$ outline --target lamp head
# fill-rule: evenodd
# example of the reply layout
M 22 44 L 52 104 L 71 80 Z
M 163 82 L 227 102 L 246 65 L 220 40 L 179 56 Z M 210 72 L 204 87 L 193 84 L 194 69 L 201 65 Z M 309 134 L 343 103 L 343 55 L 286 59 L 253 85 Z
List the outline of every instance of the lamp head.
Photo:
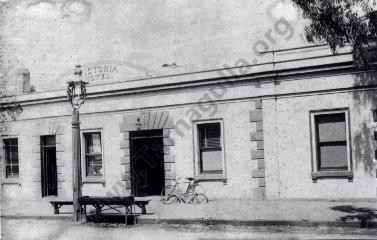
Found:
M 72 81 L 67 82 L 68 85 L 67 92 L 68 101 L 70 102 L 72 107 L 75 109 L 79 109 L 80 107 L 84 102 L 87 94 L 86 93 L 86 86 L 88 83 L 84 81 L 82 81 L 82 70 L 80 65 L 76 65 L 74 72 L 75 79 Z

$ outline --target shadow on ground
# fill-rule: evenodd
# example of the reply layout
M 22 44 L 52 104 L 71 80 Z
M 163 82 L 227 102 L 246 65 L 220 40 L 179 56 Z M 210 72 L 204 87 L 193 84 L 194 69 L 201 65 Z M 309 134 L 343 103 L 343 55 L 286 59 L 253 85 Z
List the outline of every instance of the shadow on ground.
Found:
M 364 207 L 357 207 L 350 205 L 341 205 L 339 206 L 335 206 L 330 208 L 333 210 L 348 213 L 348 215 L 343 216 L 339 218 L 341 221 L 360 221 L 360 227 L 363 228 L 368 228 L 377 227 L 377 223 L 375 221 L 377 218 L 377 209 L 370 208 Z

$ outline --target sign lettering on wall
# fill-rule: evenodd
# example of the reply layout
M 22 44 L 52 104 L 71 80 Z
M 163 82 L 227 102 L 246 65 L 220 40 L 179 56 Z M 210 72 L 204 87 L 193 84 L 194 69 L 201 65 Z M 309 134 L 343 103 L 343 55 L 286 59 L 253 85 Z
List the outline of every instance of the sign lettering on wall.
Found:
M 99 62 L 94 62 L 82 64 L 83 80 L 88 82 L 92 85 L 117 82 L 121 82 L 138 79 L 144 79 L 154 77 L 156 74 L 152 70 L 130 63 L 119 61 L 97 61 Z M 61 84 L 60 88 L 66 88 L 66 82 L 71 81 L 74 76 L 73 72 L 74 70 L 74 66 L 73 67 L 58 77 L 58 83 Z M 53 87 L 58 87 L 55 83 Z
M 83 72 L 83 76 L 87 81 L 92 82 L 90 81 L 109 80 L 114 79 L 114 78 L 119 71 L 118 70 L 118 66 L 114 64 L 97 64 L 99 65 L 89 66 L 91 65 L 82 67 Z

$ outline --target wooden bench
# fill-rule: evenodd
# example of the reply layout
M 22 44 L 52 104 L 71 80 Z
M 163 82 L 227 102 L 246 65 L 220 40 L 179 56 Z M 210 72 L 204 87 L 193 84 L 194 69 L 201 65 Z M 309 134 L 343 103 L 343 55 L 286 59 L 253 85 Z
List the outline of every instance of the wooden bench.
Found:
M 120 213 L 122 213 L 122 212 L 114 207 L 115 206 L 121 206 L 125 208 L 124 215 L 125 215 L 126 223 L 127 224 L 128 215 L 133 215 L 133 211 L 132 208 L 135 203 L 134 201 L 134 197 L 133 196 L 125 197 L 95 197 L 91 196 L 89 197 L 80 197 L 78 200 L 81 207 L 82 213 L 86 215 L 87 211 L 86 212 L 86 207 L 87 205 L 92 206 L 95 208 L 95 216 L 98 220 L 99 219 L 103 216 L 102 211 L 103 207 L 106 206 Z M 135 223 L 135 219 L 133 218 L 134 223 Z
M 114 201 L 113 202 L 114 198 L 117 202 L 118 201 L 120 197 L 111 198 L 105 197 L 92 197 L 92 198 L 88 200 L 88 196 L 86 196 L 81 198 L 81 204 L 79 200 L 80 205 L 84 205 L 83 211 L 85 214 L 86 210 L 86 205 L 91 205 L 95 207 L 97 212 L 98 210 L 100 213 L 103 207 L 103 206 L 108 206 L 108 204 L 101 204 L 104 205 L 100 208 L 101 203 L 113 203 Z M 50 201 L 51 204 L 54 208 L 54 214 L 59 214 L 59 209 L 64 205 L 73 205 L 73 201 L 62 201 L 56 200 L 54 201 Z M 146 214 L 146 205 L 148 205 L 150 200 L 134 200 L 134 205 L 138 206 L 141 210 L 141 214 Z M 112 205 L 116 205 L 118 204 L 109 204 Z M 123 205 L 124 204 L 120 204 L 118 205 Z M 98 208 L 99 210 L 96 209 Z
M 54 214 L 59 214 L 59 209 L 64 205 L 73 205 L 73 201 L 50 201 L 51 204 L 54 208 Z
M 139 208 L 140 206 L 141 212 L 141 214 L 146 214 L 146 204 L 147 206 L 150 200 L 135 200 L 135 206 L 136 204 Z

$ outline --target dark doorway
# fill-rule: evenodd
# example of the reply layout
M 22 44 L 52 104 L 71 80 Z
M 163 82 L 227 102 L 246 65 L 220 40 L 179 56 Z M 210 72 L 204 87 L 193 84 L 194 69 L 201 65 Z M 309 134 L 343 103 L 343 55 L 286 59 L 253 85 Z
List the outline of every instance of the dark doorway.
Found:
M 131 171 L 132 193 L 135 196 L 141 196 L 160 195 L 164 185 L 164 162 L 163 143 L 162 130 L 145 130 L 141 131 L 131 132 L 130 136 L 131 164 Z
M 41 171 L 42 193 L 42 197 L 54 195 L 57 196 L 58 191 L 57 190 L 57 178 L 56 155 L 56 144 L 54 135 L 50 135 L 48 136 L 41 136 Z

